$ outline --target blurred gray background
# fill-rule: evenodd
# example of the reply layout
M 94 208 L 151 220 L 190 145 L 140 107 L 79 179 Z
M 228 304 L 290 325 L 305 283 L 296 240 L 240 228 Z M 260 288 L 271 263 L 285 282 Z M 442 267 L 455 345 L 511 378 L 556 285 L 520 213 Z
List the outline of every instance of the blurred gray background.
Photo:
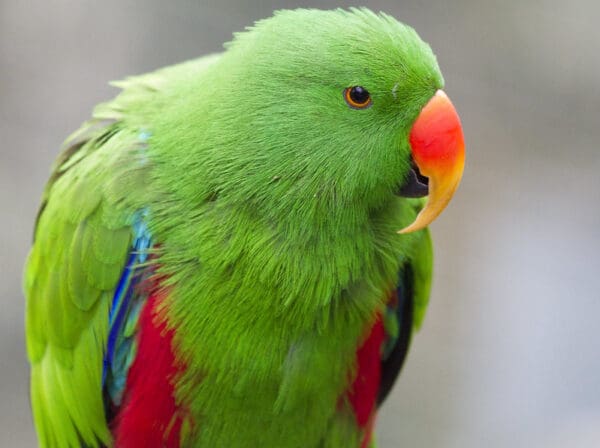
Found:
M 416 28 L 437 54 L 447 83 L 446 90 L 461 114 L 467 141 L 467 164 L 463 183 L 449 208 L 433 226 L 436 248 L 436 273 L 430 309 L 422 331 L 416 336 L 404 372 L 379 417 L 378 431 L 381 447 L 600 447 L 600 206 L 600 150 L 600 51 L 599 2 L 591 0 L 410 2 L 389 0 L 359 3 L 391 14 Z M 42 188 L 62 140 L 88 117 L 93 105 L 116 94 L 106 82 L 219 50 L 232 33 L 282 7 L 315 6 L 328 9 L 342 4 L 334 2 L 153 1 L 32 1 L 0 0 L 0 301 L 0 447 L 28 447 L 36 445 L 29 413 L 27 385 L 28 369 L 24 353 L 21 271 L 31 238 L 33 222 Z

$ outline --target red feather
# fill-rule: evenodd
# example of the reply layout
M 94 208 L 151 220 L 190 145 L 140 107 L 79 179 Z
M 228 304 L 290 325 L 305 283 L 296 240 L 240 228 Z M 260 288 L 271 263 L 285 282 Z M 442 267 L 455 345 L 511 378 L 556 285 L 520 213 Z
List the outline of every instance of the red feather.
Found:
M 157 309 L 164 295 L 153 292 L 141 313 L 139 322 L 137 354 L 128 374 L 123 403 L 115 419 L 113 433 L 116 446 L 120 448 L 159 447 L 176 448 L 180 447 L 180 432 L 185 413 L 175 403 L 173 380 L 185 367 L 177 363 L 173 350 L 173 330 L 167 329 L 165 321 L 159 315 Z
M 376 410 L 375 406 L 379 388 L 381 373 L 381 349 L 385 336 L 385 332 L 381 317 L 377 315 L 374 325 L 371 327 L 369 335 L 358 350 L 356 355 L 357 359 L 357 369 L 355 378 L 347 394 L 349 400 L 352 406 L 358 425 L 365 430 L 365 435 L 361 446 L 366 447 L 370 441 L 373 424 Z

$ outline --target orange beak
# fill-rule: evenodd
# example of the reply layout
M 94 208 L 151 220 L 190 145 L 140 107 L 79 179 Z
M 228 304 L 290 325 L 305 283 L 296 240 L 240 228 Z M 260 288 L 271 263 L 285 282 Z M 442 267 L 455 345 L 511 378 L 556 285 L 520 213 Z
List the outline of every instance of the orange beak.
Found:
M 425 206 L 420 212 L 413 223 L 397 233 L 407 233 L 419 230 L 429 225 L 442 212 L 449 202 L 460 182 L 464 168 L 465 158 L 465 149 L 463 133 L 459 117 L 451 101 L 442 90 L 438 90 L 422 110 L 412 127 L 409 138 L 414 162 L 422 175 L 428 178 L 428 187 L 429 191 L 428 200 Z

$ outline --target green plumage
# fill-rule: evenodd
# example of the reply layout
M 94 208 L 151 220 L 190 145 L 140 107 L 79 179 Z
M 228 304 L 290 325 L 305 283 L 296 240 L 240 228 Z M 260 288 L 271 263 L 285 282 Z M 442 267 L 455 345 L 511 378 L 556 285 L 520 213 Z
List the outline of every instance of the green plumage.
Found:
M 102 361 L 108 333 L 108 310 L 133 237 L 131 227 L 136 212 L 147 210 L 149 228 L 157 245 L 155 262 L 168 294 L 160 313 L 175 331 L 175 347 L 187 370 L 176 382 L 176 401 L 190 411 L 182 435 L 182 446 L 342 447 L 359 446 L 363 432 L 356 424 L 348 401 L 337 402 L 348 387 L 355 364 L 355 354 L 405 264 L 410 263 L 414 274 L 414 326 L 420 325 L 427 305 L 431 272 L 431 244 L 426 230 L 401 236 L 395 232 L 413 221 L 423 203 L 394 195 L 410 166 L 409 132 L 416 115 L 443 82 L 433 54 L 412 29 L 385 15 L 362 10 L 343 11 L 285 10 L 236 37 L 226 51 L 115 84 L 124 90 L 114 101 L 97 106 L 93 118 L 68 140 L 46 190 L 26 273 L 27 318 L 27 349 L 32 366 L 31 393 L 36 426 L 42 446 L 95 446 L 112 443 L 102 397 Z M 351 110 L 342 97 L 345 87 L 363 85 L 370 91 L 374 105 L 366 110 Z

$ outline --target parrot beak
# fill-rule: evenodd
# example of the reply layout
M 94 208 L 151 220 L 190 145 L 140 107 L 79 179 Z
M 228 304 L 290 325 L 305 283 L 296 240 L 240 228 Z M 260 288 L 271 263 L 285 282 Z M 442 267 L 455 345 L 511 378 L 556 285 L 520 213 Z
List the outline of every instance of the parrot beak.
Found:
M 401 195 L 411 197 L 429 196 L 426 205 L 420 212 L 413 223 L 398 232 L 402 234 L 419 230 L 426 227 L 442 212 L 449 202 L 460 182 L 464 168 L 465 158 L 465 149 L 463 133 L 459 117 L 451 101 L 442 90 L 438 90 L 422 110 L 414 123 L 409 136 L 413 162 L 413 167 L 410 172 L 407 182 L 400 191 Z

